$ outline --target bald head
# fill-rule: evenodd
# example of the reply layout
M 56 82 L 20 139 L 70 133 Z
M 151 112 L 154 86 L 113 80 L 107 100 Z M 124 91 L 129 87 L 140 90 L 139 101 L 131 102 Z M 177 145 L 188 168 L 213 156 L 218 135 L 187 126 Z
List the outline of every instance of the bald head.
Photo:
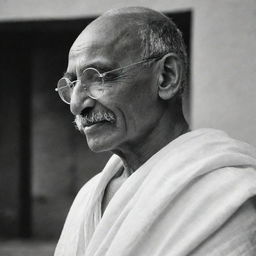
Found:
M 143 53 L 144 48 L 142 44 L 142 40 L 140 32 L 141 28 L 148 24 L 153 20 L 160 19 L 167 19 L 162 14 L 152 10 L 140 7 L 130 7 L 128 8 L 114 9 L 107 12 L 102 15 L 89 24 L 82 32 L 78 37 L 74 43 L 71 49 L 70 54 L 75 54 L 79 50 L 85 47 L 110 47 L 112 52 L 122 49 L 122 55 L 124 54 L 132 56 L 131 52 L 137 52 L 134 54 L 141 56 Z
M 70 55 L 74 55 L 81 50 L 88 47 L 107 50 L 113 54 L 113 58 L 118 57 L 132 61 L 154 57 L 160 57 L 171 52 L 175 53 L 180 59 L 184 67 L 183 80 L 180 92 L 182 92 L 187 82 L 187 55 L 182 35 L 174 23 L 167 17 L 161 13 L 144 7 L 125 7 L 108 11 L 89 24 L 82 32 L 74 43 L 70 51 Z M 102 54 L 98 50 L 97 54 Z
M 116 57 L 120 54 L 124 58 L 134 55 L 140 57 L 142 51 L 141 44 L 141 40 L 138 34 L 138 29 L 136 23 L 132 21 L 131 17 L 126 17 L 122 15 L 112 14 L 113 15 L 108 14 L 101 16 L 88 25 L 82 32 L 78 37 L 71 48 L 70 55 L 74 55 L 81 50 L 84 50 L 85 48 L 98 49 L 98 52 L 102 50 L 107 51 Z
M 119 36 L 121 32 L 125 36 L 130 33 L 133 32 L 134 35 L 137 34 L 137 37 L 140 36 L 138 32 L 139 29 L 154 22 L 154 21 L 163 22 L 169 21 L 169 19 L 161 13 L 147 8 L 139 7 L 125 7 L 127 8 L 114 9 L 107 11 L 92 22 L 84 29 L 78 38 L 83 37 L 84 39 L 84 34 L 88 31 L 94 30 L 96 28 L 99 34 L 105 33 L 109 33 L 110 39 L 115 35 Z

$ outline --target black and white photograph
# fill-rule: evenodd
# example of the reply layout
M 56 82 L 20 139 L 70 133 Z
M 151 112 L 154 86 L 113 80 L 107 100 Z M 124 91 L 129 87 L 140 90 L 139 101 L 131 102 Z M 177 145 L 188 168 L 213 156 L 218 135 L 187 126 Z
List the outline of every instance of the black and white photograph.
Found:
M 133 0 L 129 1 L 105 0 L 94 1 L 84 0 L 0 0 L 0 93 L 0 256 L 256 256 L 256 0 L 251 0 Z

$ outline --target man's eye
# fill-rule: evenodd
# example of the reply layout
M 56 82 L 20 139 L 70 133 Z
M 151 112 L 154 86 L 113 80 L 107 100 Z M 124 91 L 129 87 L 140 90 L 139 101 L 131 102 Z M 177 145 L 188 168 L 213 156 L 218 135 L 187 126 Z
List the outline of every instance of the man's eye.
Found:
M 107 81 L 105 82 L 110 81 L 108 82 L 115 81 L 117 78 L 118 80 L 119 75 L 115 73 L 108 73 L 104 75 L 104 81 Z
M 70 81 L 69 86 L 72 90 L 75 86 L 77 81 L 76 80 L 74 81 Z

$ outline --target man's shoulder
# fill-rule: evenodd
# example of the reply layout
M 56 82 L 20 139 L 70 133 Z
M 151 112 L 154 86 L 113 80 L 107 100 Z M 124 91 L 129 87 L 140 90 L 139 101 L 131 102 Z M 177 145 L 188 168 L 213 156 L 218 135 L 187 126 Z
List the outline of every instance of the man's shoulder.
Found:
M 195 256 L 207 255 L 211 256 L 224 255 L 232 255 L 237 256 L 239 255 L 254 256 L 256 252 L 256 219 L 255 198 L 251 198 L 244 203 L 232 216 L 231 218 L 227 220 L 223 226 L 219 229 L 200 246 L 195 251 L 192 255 Z

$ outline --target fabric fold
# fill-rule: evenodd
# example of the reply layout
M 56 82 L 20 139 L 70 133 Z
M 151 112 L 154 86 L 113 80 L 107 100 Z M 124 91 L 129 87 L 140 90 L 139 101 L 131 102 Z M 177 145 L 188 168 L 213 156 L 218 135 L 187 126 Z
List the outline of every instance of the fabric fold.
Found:
M 223 132 L 211 129 L 200 129 L 180 136 L 154 155 L 127 179 L 111 200 L 101 219 L 100 212 L 102 196 L 108 183 L 122 165 L 120 158 L 113 156 L 102 172 L 86 185 L 79 193 L 71 209 L 54 256 L 74 255 L 93 256 L 118 256 L 147 255 L 160 256 L 169 255 L 174 256 L 197 255 L 195 250 L 200 251 L 208 239 L 221 229 L 241 207 L 247 201 L 256 194 L 256 150 L 248 144 L 232 139 Z M 64 249 L 70 242 L 74 240 L 73 248 Z M 83 230 L 84 241 L 78 239 L 82 232 L 77 230 Z

